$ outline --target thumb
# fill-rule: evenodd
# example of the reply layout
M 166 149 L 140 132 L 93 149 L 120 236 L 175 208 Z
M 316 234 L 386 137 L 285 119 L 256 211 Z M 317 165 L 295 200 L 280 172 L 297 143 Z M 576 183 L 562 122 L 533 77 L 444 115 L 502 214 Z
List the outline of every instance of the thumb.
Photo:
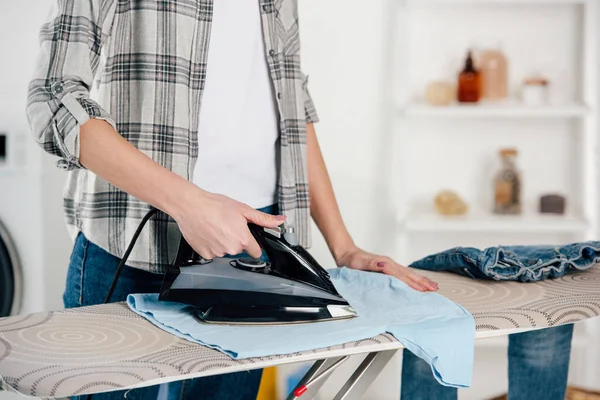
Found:
M 275 228 L 281 224 L 286 220 L 286 216 L 280 215 L 276 216 L 258 211 L 251 208 L 249 208 L 242 214 L 248 221 L 260 226 L 268 228 Z

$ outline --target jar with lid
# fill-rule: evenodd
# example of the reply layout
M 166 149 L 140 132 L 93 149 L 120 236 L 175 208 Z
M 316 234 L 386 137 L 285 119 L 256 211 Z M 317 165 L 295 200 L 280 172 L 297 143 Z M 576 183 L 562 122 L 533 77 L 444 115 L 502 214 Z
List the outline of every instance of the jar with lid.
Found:
M 517 150 L 513 148 L 504 148 L 499 151 L 501 166 L 495 177 L 494 182 L 495 199 L 494 204 L 494 213 L 501 215 L 513 215 L 520 214 L 522 210 L 521 191 L 521 175 L 516 165 Z
M 540 77 L 530 77 L 525 80 L 523 85 L 522 98 L 524 104 L 534 106 L 540 106 L 548 104 L 548 90 L 549 82 L 547 79 Z

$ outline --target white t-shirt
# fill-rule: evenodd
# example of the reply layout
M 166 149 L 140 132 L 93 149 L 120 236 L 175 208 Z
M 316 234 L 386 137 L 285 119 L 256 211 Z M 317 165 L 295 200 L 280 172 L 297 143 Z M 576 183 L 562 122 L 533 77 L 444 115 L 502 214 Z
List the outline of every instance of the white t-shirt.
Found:
M 207 72 L 201 108 L 198 134 L 199 154 L 192 181 L 202 189 L 227 196 L 256 208 L 260 208 L 276 203 L 277 173 L 277 141 L 279 134 L 279 118 L 267 61 L 269 49 L 265 49 L 258 0 L 219 0 L 214 2 L 213 17 L 207 63 Z

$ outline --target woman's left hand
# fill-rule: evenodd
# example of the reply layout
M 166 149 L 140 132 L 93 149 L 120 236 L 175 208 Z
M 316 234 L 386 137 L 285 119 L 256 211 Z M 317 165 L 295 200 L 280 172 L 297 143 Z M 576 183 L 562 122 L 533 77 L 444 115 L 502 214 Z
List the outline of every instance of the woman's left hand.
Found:
M 373 254 L 365 251 L 357 247 L 353 247 L 335 259 L 338 266 L 345 266 L 352 269 L 377 272 L 396 277 L 414 289 L 422 292 L 431 291 L 436 291 L 438 288 L 438 284 L 419 274 L 413 270 L 397 263 L 389 257 Z

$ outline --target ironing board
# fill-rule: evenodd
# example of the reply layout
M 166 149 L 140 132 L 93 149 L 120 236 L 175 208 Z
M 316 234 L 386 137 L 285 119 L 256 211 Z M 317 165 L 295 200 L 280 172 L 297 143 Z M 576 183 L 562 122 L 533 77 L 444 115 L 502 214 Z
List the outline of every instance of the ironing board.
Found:
M 316 361 L 301 383 L 313 382 L 301 398 L 308 399 L 321 386 L 330 370 L 351 354 L 368 353 L 365 359 L 339 392 L 336 399 L 358 399 L 397 350 L 403 347 L 395 338 L 387 334 L 360 341 L 304 352 L 277 356 L 235 360 L 217 351 L 189 342 L 166 333 L 130 311 L 124 303 L 112 304 L 38 313 L 0 319 L 0 384 L 4 389 L 30 396 L 56 398 L 147 386 L 190 378 L 221 374 L 297 362 Z M 478 339 L 581 321 L 600 315 L 600 265 L 586 272 L 571 274 L 560 279 L 534 283 L 498 282 L 472 280 L 449 273 L 424 272 L 440 284 L 440 293 L 462 305 L 475 316 Z

